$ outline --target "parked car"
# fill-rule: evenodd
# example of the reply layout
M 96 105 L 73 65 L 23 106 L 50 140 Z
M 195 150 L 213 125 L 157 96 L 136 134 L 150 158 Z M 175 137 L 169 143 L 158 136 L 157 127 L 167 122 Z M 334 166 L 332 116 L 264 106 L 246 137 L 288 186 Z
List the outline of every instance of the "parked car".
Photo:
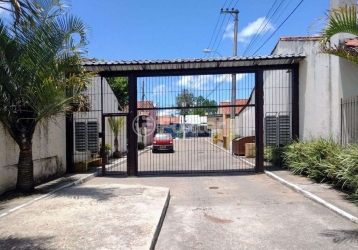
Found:
M 169 133 L 157 133 L 154 138 L 153 140 L 153 144 L 152 151 L 154 153 L 160 151 L 165 151 L 174 152 L 173 139 L 172 135 Z

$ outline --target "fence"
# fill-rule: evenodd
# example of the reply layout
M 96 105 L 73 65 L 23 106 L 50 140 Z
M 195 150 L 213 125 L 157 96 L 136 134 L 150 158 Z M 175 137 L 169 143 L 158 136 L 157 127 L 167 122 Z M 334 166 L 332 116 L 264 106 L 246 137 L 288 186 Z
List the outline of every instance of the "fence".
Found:
M 354 144 L 358 143 L 358 123 L 357 125 L 358 119 L 358 96 L 354 96 L 349 98 L 341 99 L 341 142 L 342 146 L 346 146 L 350 144 Z

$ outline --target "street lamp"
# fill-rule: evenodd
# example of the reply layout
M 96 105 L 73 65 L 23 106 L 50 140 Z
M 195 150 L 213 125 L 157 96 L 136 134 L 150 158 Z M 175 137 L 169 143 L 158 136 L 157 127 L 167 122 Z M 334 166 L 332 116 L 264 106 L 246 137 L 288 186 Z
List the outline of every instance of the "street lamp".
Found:
M 216 53 L 221 57 L 223 57 L 219 52 L 210 50 L 211 49 L 206 48 L 202 51 L 205 53 Z

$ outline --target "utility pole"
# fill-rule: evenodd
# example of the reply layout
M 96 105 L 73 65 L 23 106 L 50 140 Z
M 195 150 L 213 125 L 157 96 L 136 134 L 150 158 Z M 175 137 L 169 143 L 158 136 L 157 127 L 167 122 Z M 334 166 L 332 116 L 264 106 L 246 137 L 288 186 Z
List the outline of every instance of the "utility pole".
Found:
M 232 74 L 232 81 L 231 104 L 232 106 L 230 110 L 230 123 L 229 140 L 230 150 L 232 149 L 232 145 L 233 133 L 235 117 L 235 113 L 236 97 L 236 74 Z M 227 9 L 225 10 L 221 9 L 221 14 L 232 14 L 234 17 L 234 32 L 233 51 L 233 56 L 236 57 L 237 55 L 237 43 L 238 23 L 238 15 L 239 11 L 236 9 L 232 8 L 232 10 Z

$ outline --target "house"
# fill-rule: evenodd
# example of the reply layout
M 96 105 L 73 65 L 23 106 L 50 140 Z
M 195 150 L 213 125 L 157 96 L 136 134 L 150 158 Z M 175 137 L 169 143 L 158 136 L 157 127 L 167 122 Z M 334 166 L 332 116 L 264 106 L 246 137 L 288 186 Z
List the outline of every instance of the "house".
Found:
M 157 116 L 156 131 L 157 132 L 166 132 L 171 133 L 173 137 L 178 137 L 178 133 L 177 132 L 181 130 L 180 118 L 175 116 L 163 115 L 165 116 Z
M 157 112 L 153 103 L 153 101 L 147 101 L 137 101 L 138 114 L 138 118 L 139 116 L 141 120 L 146 122 L 141 122 L 141 124 L 138 124 L 138 131 L 140 132 L 138 135 L 138 142 L 143 142 L 145 146 L 146 145 L 151 145 L 153 142 L 154 135 L 154 131 L 156 127 L 157 116 Z M 144 108 L 146 110 L 140 110 Z
M 224 137 L 229 139 L 230 133 L 230 121 L 231 107 L 224 107 L 231 105 L 231 101 L 224 101 L 219 103 L 219 108 L 218 106 L 217 114 L 208 119 L 208 123 L 215 124 L 216 128 L 215 127 L 215 132 L 218 136 L 218 140 L 224 140 Z M 235 110 L 235 116 L 240 113 L 247 103 L 249 99 L 237 99 L 234 104 L 238 106 L 234 108 Z M 234 121 L 233 135 L 238 134 L 237 132 L 239 124 L 236 120 Z M 219 119 L 221 121 L 218 123 Z M 221 116 L 221 118 L 218 117 Z
M 357 83 L 358 75 L 358 66 L 342 58 L 331 55 L 319 53 L 319 37 L 282 37 L 277 44 L 272 53 L 272 54 L 293 53 L 303 53 L 306 57 L 300 62 L 299 75 L 299 134 L 301 139 L 308 139 L 314 136 L 328 138 L 332 136 L 338 140 L 341 135 L 341 99 L 347 98 L 358 95 L 358 87 Z M 355 46 L 354 40 L 347 40 L 343 37 L 341 41 L 345 41 L 348 46 Z
M 179 121 L 179 117 L 172 116 L 166 115 L 162 116 L 157 116 L 157 124 L 161 126 L 165 126 L 173 124 L 177 124 L 181 123 Z

